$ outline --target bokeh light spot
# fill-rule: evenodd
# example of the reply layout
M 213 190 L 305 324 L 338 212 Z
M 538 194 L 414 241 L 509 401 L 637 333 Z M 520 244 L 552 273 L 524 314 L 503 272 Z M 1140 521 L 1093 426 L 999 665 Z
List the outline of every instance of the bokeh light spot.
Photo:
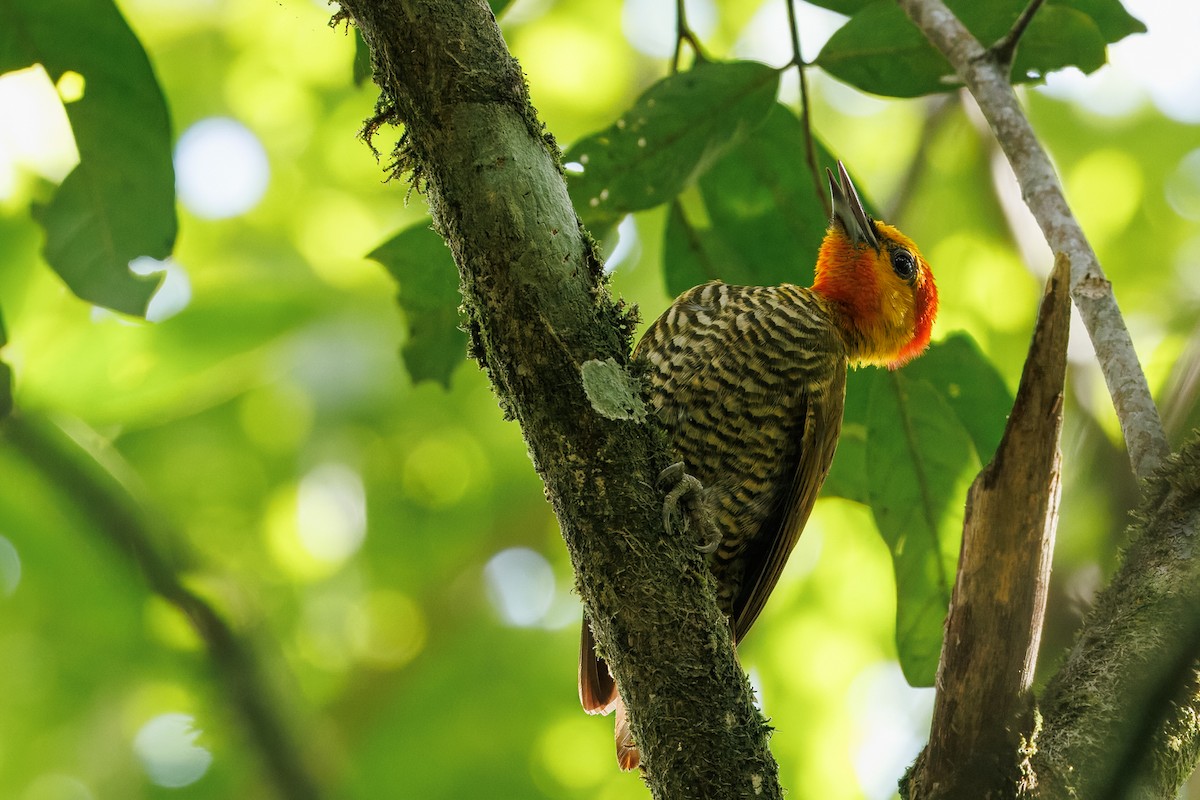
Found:
M 68 69 L 59 78 L 55 86 L 61 101 L 65 104 L 76 102 L 83 98 L 86 87 L 86 80 L 82 74 Z
M 16 70 L 0 75 L 0 175 L 27 170 L 54 182 L 61 182 L 80 160 L 71 126 L 59 95 L 44 68 L 40 64 L 24 69 Z M 0 198 L 9 195 L 14 186 L 0 186 Z
M 187 307 L 191 299 L 191 283 L 185 270 L 174 259 L 170 258 L 160 261 L 149 257 L 140 257 L 133 260 L 129 265 L 131 272 L 141 275 L 149 275 L 160 272 L 165 272 L 162 282 L 148 304 L 145 317 L 149 322 L 161 322 L 179 313 Z
M 268 187 L 270 171 L 266 153 L 257 137 L 238 121 L 227 118 L 208 118 L 195 123 L 180 136 L 175 151 L 175 165 L 179 199 L 195 215 L 209 219 L 223 219 L 243 214 L 258 205 Z
M 537 625 L 551 608 L 555 594 L 555 580 L 551 566 L 541 554 L 527 548 L 519 547 L 503 550 L 492 557 L 484 568 L 484 575 L 488 597 L 505 623 L 517 627 L 531 627 Z
M 675 5 L 654 0 L 625 0 L 622 7 L 622 29 L 627 40 L 641 53 L 655 58 L 668 58 L 673 55 L 676 44 L 676 16 Z M 710 0 L 690 0 L 686 5 L 687 23 L 702 41 L 714 31 L 717 20 L 716 8 Z
M 924 745 L 932 712 L 934 689 L 909 687 L 897 663 L 889 662 L 872 665 L 861 672 L 847 694 L 854 702 L 858 728 L 862 733 L 854 758 L 854 770 L 859 783 L 868 798 L 883 800 L 894 796 L 896 782 Z
M 385 669 L 394 669 L 409 663 L 423 649 L 426 638 L 426 627 L 424 615 L 416 604 L 404 594 L 391 590 L 378 590 L 370 593 L 358 610 L 362 624 L 353 627 L 355 655 L 362 661 L 373 667 Z
M 190 785 L 201 778 L 212 764 L 212 755 L 207 749 L 195 743 L 201 732 L 194 728 L 194 719 L 191 715 L 179 713 L 166 713 L 153 718 L 142 726 L 134 737 L 133 748 L 150 780 L 157 785 L 170 788 L 176 788 Z
M 594 721 L 580 714 L 559 719 L 546 728 L 538 738 L 535 753 L 541 767 L 563 788 L 581 791 L 591 789 L 613 773 L 610 753 L 612 746 L 610 725 L 596 725 Z M 564 754 L 585 754 L 603 751 L 604 758 L 573 757 L 565 759 Z
M 460 442 L 438 436 L 431 436 L 420 441 L 409 453 L 404 463 L 402 478 L 402 486 L 410 499 L 420 505 L 435 509 L 454 506 L 462 500 L 473 480 L 474 472 L 472 464 L 464 452 Z
M 15 547 L 9 539 L 0 534 L 0 596 L 9 597 L 15 593 L 20 582 L 22 570 L 20 557 Z
M 295 449 L 311 432 L 314 416 L 314 405 L 310 396 L 300 388 L 290 383 L 270 385 L 250 392 L 241 399 L 238 411 L 240 424 L 247 437 L 262 448 L 272 452 L 284 452 Z
M 1093 243 L 1097 244 L 1122 232 L 1127 226 L 1142 203 L 1144 184 L 1140 166 L 1130 155 L 1116 149 L 1101 149 L 1087 155 L 1068 173 L 1067 182 L 1071 204 Z
M 309 554 L 321 561 L 339 564 L 359 550 L 366 534 L 366 500 L 364 487 L 359 474 L 345 465 L 330 463 L 313 468 L 301 481 L 297 495 L 297 530 L 300 543 Z
M 1185 219 L 1195 221 L 1200 220 L 1200 148 L 1186 154 L 1166 180 L 1165 190 L 1167 199 L 1173 210 Z

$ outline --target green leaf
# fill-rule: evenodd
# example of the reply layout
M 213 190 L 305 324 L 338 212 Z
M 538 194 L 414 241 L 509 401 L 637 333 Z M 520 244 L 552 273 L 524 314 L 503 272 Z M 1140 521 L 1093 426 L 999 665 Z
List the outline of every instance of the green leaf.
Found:
M 878 0 L 857 10 L 848 22 L 834 33 L 814 62 L 832 75 L 863 90 L 888 96 L 911 97 L 952 90 L 960 84 L 947 61 L 932 47 L 903 11 L 890 0 Z M 1113 0 L 1067 0 L 1061 3 L 1048 3 L 1038 11 L 1017 49 L 1012 79 L 1015 83 L 1041 80 L 1047 73 L 1073 65 L 1090 73 L 1106 62 L 1105 43 L 1145 28 Z M 949 0 L 948 6 L 986 47 L 1006 34 L 1026 4 L 1026 0 L 996 0 L 984 4 L 967 0 Z
M 907 680 L 914 686 L 930 686 L 934 682 L 960 542 L 965 495 L 980 466 L 970 437 L 942 396 L 927 381 L 910 379 L 900 372 L 876 370 L 872 378 L 867 422 L 866 463 L 868 497 L 877 526 L 892 553 L 897 587 L 896 641 L 901 666 Z
M 460 329 L 458 308 L 460 301 L 458 272 L 450 252 L 441 237 L 432 230 L 427 220 L 403 231 L 371 252 L 368 257 L 381 263 L 400 284 L 398 300 L 408 322 L 408 337 L 401 350 L 405 365 L 414 383 L 430 379 L 449 389 L 452 372 L 466 357 L 466 334 Z
M 776 102 L 763 125 L 751 137 L 725 155 L 698 179 L 698 192 L 689 192 L 671 208 L 665 230 L 663 263 L 668 293 L 676 294 L 713 278 L 736 284 L 765 285 L 784 283 L 811 284 L 816 255 L 828 223 L 818 186 L 825 185 L 823 174 L 815 184 L 804 163 L 804 135 L 801 121 L 786 107 Z M 818 143 L 818 162 L 832 165 L 835 159 Z M 792 164 L 791 168 L 781 169 L 780 164 Z
M 968 333 L 958 331 L 934 345 L 922 356 L 905 367 L 901 373 L 909 380 L 927 380 L 941 395 L 970 436 L 981 463 L 989 463 L 1001 439 L 1014 400 L 1003 378 Z
M 608 129 L 589 135 L 572 146 L 563 157 L 568 167 L 568 190 L 585 225 L 598 231 L 618 221 L 626 213 L 653 207 L 673 198 L 707 169 L 727 150 L 741 141 L 763 121 L 774 104 L 780 74 L 771 67 L 756 62 L 742 61 L 725 63 L 701 63 L 688 72 L 671 75 L 654 84 Z M 575 172 L 569 165 L 579 165 Z
M 1058 5 L 1045 5 L 1036 15 L 1023 35 L 1016 51 L 1012 71 L 1012 82 L 1039 81 L 1051 72 L 1074 65 L 1087 75 L 1106 64 L 1106 43 L 1095 21 L 1084 12 Z
M 811 4 L 849 16 L 855 13 L 874 0 L 807 0 Z
M 67 70 L 81 74 L 87 83 L 83 98 L 66 106 L 82 162 L 67 176 L 48 205 L 35 209 L 35 217 L 45 230 L 45 259 L 79 298 L 122 312 L 141 316 L 163 276 L 138 276 L 129 271 L 129 263 L 142 255 L 161 260 L 170 254 L 177 233 L 170 127 L 166 104 L 144 49 L 111 0 L 46 0 L 37 3 L 7 3 L 4 25 L 0 27 L 0 73 L 40 62 L 55 81 Z
M 1092 18 L 1107 43 L 1114 43 L 1131 34 L 1147 32 L 1147 28 L 1141 21 L 1129 14 L 1119 0 L 1056 0 L 1055 5 L 1061 5 L 1076 9 Z
M 910 381 L 927 381 L 939 394 L 969 435 L 981 464 L 990 461 L 1001 439 L 1013 399 L 1003 378 L 967 333 L 957 332 L 932 345 L 927 352 L 904 368 L 900 374 Z M 869 503 L 866 473 L 867 422 L 869 413 L 868 401 L 875 369 L 851 369 L 848 374 L 842 431 L 834 461 L 822 491 L 825 496 L 836 496 L 864 503 Z
M 821 490 L 822 496 L 843 498 L 869 505 L 866 464 L 866 452 L 868 405 L 874 368 L 852 369 L 848 372 L 842 427 L 833 462 Z
M 897 97 L 913 97 L 952 89 L 958 86 L 952 67 L 928 42 L 903 11 L 892 0 L 878 0 L 861 9 L 830 37 L 814 62 L 831 75 L 868 92 Z
M 510 5 L 512 0 L 489 0 L 489 4 L 494 16 L 499 17 L 504 10 Z

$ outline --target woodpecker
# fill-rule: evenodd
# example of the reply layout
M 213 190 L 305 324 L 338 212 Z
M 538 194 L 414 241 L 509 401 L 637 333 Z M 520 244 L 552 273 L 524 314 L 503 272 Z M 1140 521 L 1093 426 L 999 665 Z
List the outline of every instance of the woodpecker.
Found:
M 686 291 L 650 326 L 633 353 L 645 365 L 649 400 L 682 467 L 675 474 L 695 487 L 695 507 L 710 540 L 697 546 L 710 553 L 708 564 L 717 582 L 719 606 L 729 619 L 735 645 L 742 640 L 760 613 L 806 523 L 833 458 L 840 432 L 848 366 L 875 365 L 895 369 L 919 355 L 928 345 L 939 301 L 932 272 L 913 241 L 894 227 L 868 216 L 841 161 L 837 176 L 826 170 L 832 199 L 832 217 L 817 256 L 814 285 L 738 286 L 712 281 Z M 579 677 L 580 702 L 589 714 L 616 712 L 617 755 L 621 769 L 632 770 L 640 763 L 618 688 L 604 661 L 597 656 L 589 622 L 583 619 Z M 667 502 L 676 502 L 680 492 L 671 492 Z

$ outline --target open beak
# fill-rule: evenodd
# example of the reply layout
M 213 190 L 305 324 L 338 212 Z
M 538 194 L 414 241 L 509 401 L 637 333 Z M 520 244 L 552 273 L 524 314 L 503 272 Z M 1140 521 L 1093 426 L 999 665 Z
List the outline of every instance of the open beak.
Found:
M 880 246 L 874 223 L 864 210 L 857 192 L 840 159 L 837 163 L 839 183 L 831 170 L 827 170 L 832 202 L 833 214 L 853 243 L 866 243 L 878 251 Z

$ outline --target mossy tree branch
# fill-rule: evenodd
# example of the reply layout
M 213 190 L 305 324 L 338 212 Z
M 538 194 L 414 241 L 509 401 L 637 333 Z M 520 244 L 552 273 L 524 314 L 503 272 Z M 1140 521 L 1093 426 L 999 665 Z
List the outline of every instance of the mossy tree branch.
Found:
M 629 365 L 633 314 L 611 299 L 592 240 L 582 228 L 568 198 L 554 142 L 545 135 L 529 103 L 522 72 L 508 52 L 488 5 L 481 0 L 341 0 L 343 18 L 354 22 L 371 50 L 374 73 L 382 93 L 378 120 L 405 125 L 397 165 L 412 172 L 427 196 L 435 227 L 446 240 L 458 265 L 473 354 L 486 369 L 506 412 L 520 423 L 533 461 L 557 515 L 598 644 L 619 683 L 643 757 L 646 780 L 656 798 L 781 796 L 776 767 L 767 747 L 768 730 L 733 654 L 728 627 L 716 605 L 711 578 L 692 542 L 664 537 L 655 475 L 669 462 L 662 441 L 646 423 L 602 416 L 588 403 L 580 371 L 589 360 Z

